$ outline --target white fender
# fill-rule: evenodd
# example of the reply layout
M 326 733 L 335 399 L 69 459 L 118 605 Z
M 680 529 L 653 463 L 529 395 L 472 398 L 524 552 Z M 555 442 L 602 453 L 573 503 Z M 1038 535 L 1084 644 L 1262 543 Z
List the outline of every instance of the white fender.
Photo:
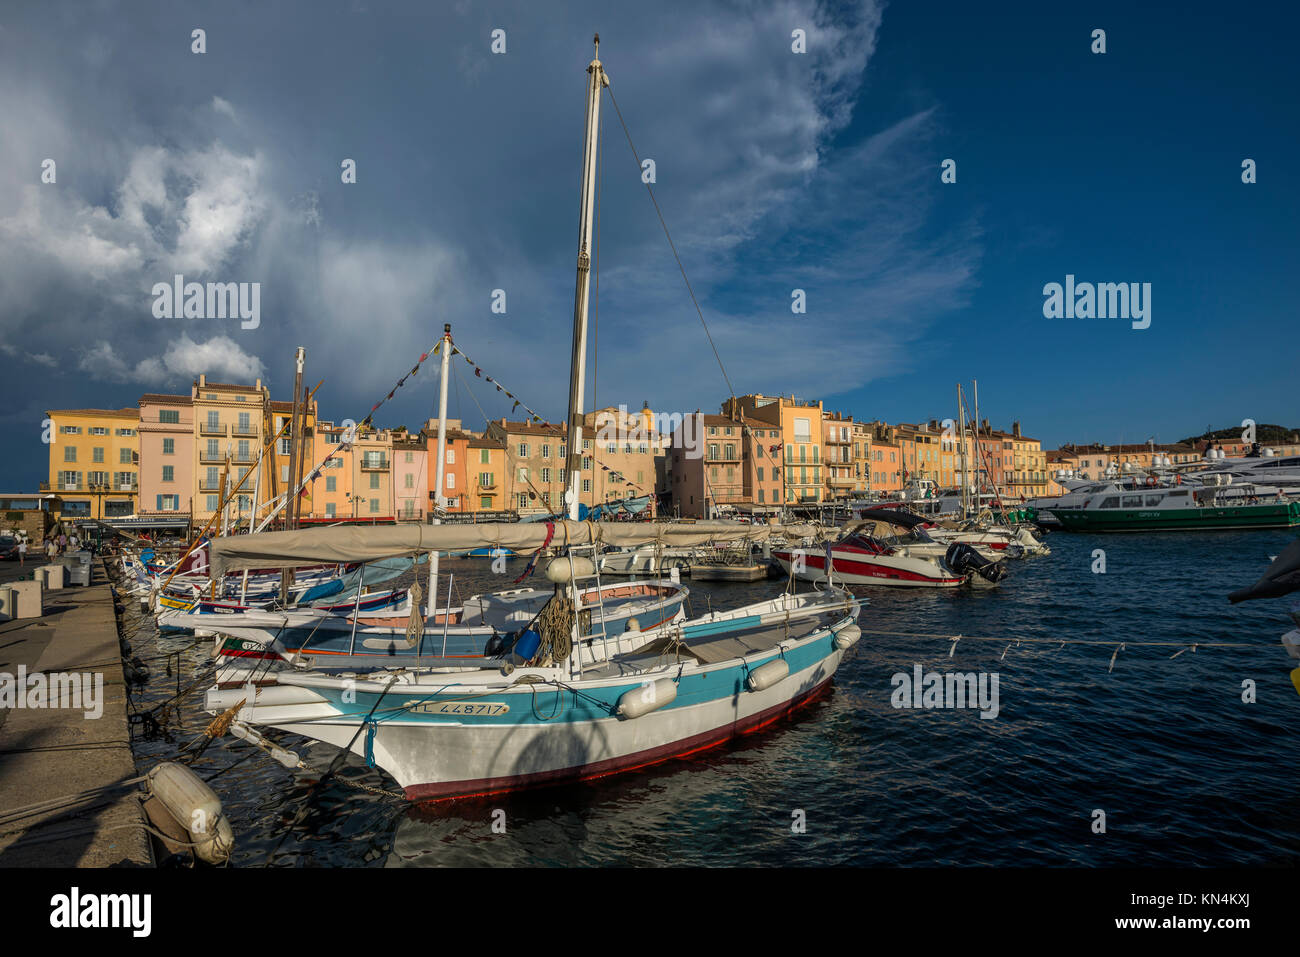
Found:
M 229 823 L 224 817 L 220 801 L 216 795 L 192 770 L 177 763 L 167 762 L 158 765 L 147 775 L 147 785 L 150 792 L 156 796 L 180 826 L 189 833 L 197 857 L 207 863 L 218 864 L 227 860 L 233 848 L 233 832 Z
M 746 681 L 747 689 L 753 692 L 759 692 L 771 687 L 789 675 L 789 664 L 782 658 L 777 658 L 751 670 Z
M 857 642 L 861 636 L 861 628 L 854 623 L 850 623 L 837 632 L 834 641 L 835 647 L 843 651 L 847 649 Z
M 616 711 L 619 716 L 626 718 L 635 718 L 659 709 L 674 701 L 677 695 L 677 686 L 674 680 L 665 678 L 630 689 L 620 696 Z

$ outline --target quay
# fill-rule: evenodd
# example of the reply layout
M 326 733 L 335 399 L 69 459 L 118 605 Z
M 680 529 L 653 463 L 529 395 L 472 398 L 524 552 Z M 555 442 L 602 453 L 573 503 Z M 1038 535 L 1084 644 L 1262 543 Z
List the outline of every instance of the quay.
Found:
M 22 667 L 28 675 L 74 674 L 102 676 L 98 718 L 88 718 L 83 707 L 0 708 L 0 867 L 152 867 L 156 864 L 136 784 L 113 788 L 138 776 L 130 744 L 125 682 L 113 598 L 102 563 L 94 561 L 90 586 L 71 586 L 44 591 L 42 617 L 0 621 L 0 673 L 14 678 Z M 0 587 L 31 575 L 38 562 L 28 561 L 25 568 L 11 560 L 0 565 Z M 14 812 L 50 801 L 52 806 L 20 816 Z M 55 800 L 81 796 L 69 802 Z

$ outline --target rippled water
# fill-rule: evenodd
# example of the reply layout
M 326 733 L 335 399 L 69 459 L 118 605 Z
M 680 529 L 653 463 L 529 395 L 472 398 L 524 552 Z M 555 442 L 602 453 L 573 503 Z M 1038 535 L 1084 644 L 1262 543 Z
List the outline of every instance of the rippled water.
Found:
M 1293 535 L 1281 532 L 1050 536 L 1053 555 L 1017 562 L 1001 587 L 987 591 L 862 589 L 871 599 L 860 620 L 864 636 L 846 658 L 829 693 L 788 722 L 705 754 L 601 781 L 484 799 L 422 806 L 358 790 L 355 783 L 392 790 L 394 782 L 350 756 L 340 778 L 316 789 L 316 775 L 287 771 L 232 737 L 215 742 L 195 765 L 221 796 L 237 837 L 236 866 L 700 865 L 1294 865 L 1300 853 L 1300 805 L 1296 768 L 1300 705 L 1278 637 L 1287 629 L 1286 599 L 1228 606 L 1226 592 L 1253 581 Z M 984 721 L 976 710 L 904 710 L 891 706 L 892 676 L 918 664 L 927 670 L 998 673 L 1000 714 Z M 157 704 L 195 680 L 210 659 L 210 641 L 162 639 L 146 624 L 131 641 L 153 672 L 138 706 Z M 205 681 L 151 741 L 137 734 L 136 755 L 142 770 L 174 754 L 210 720 L 198 710 Z M 1247 648 L 1191 650 L 1171 660 L 1176 648 L 1125 648 L 1107 673 L 1113 646 L 1019 644 L 1016 638 L 1243 643 Z M 695 614 L 771 595 L 780 582 L 739 585 L 689 582 Z M 464 593 L 506 587 L 483 560 L 446 562 Z M 315 767 L 326 767 L 337 751 L 281 733 Z M 1258 703 L 1242 703 L 1242 681 L 1256 682 Z M 1106 574 L 1093 574 L 1093 551 L 1105 549 Z M 959 634 L 999 639 L 959 641 L 951 659 L 948 636 Z M 1092 833 L 1095 809 L 1106 814 L 1106 834 Z M 505 834 L 491 829 L 497 809 L 505 811 Z M 791 829 L 801 810 L 807 831 Z M 511 561 L 511 579 L 524 561 Z

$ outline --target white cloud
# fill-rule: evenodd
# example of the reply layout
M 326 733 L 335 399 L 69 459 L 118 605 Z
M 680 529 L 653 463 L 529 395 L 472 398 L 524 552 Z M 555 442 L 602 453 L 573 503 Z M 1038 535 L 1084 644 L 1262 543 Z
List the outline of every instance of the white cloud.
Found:
M 196 342 L 184 333 L 170 344 L 162 355 L 143 359 L 132 366 L 117 354 L 111 343 L 101 340 L 81 352 L 77 368 L 107 381 L 139 382 L 149 386 L 194 379 L 202 372 L 214 381 L 251 382 L 266 375 L 264 365 L 259 358 L 246 352 L 233 340 L 226 336 L 215 336 L 203 342 Z

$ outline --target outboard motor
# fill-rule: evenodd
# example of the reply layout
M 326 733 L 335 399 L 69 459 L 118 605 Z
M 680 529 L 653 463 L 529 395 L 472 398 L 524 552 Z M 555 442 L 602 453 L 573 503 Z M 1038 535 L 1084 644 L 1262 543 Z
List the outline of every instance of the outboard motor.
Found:
M 973 545 L 962 542 L 955 542 L 950 545 L 945 554 L 945 563 L 957 574 L 965 576 L 973 573 L 991 584 L 999 582 L 1005 577 L 1006 569 L 1004 563 L 984 558 Z

